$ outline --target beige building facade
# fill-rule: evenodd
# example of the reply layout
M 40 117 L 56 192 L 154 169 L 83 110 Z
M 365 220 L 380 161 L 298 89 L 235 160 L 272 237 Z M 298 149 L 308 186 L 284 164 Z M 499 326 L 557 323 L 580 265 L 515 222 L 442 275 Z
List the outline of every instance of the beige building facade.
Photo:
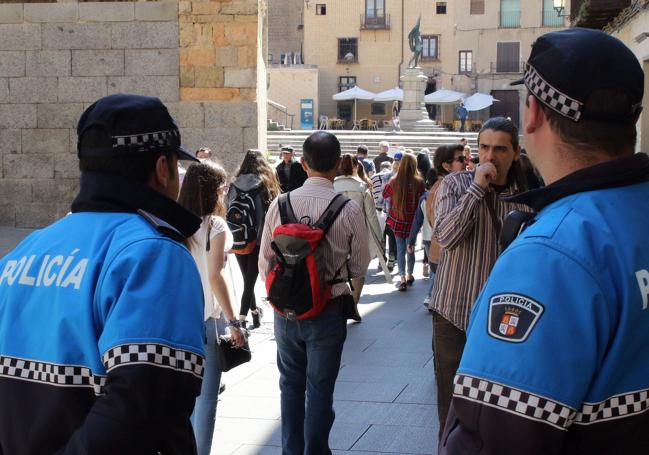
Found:
M 422 0 L 307 0 L 302 11 L 304 34 L 302 49 L 303 63 L 318 67 L 318 115 L 351 119 L 354 114 L 354 102 L 334 102 L 333 95 L 355 85 L 375 93 L 397 87 L 412 55 L 408 42 L 408 34 L 421 16 L 420 30 L 424 46 L 422 58 L 419 65 L 428 77 L 426 93 L 441 89 L 457 90 L 468 95 L 479 92 L 504 98 L 490 108 L 470 115 L 475 118 L 485 118 L 493 114 L 510 116 L 518 121 L 523 101 L 522 89 L 510 87 L 508 83 L 521 77 L 522 65 L 534 40 L 541 34 L 566 27 L 567 21 L 552 9 L 552 0 L 481 0 L 440 1 Z M 360 100 L 356 105 L 356 118 L 373 118 L 381 122 L 392 118 L 392 103 L 375 103 Z M 428 106 L 431 117 L 444 122 L 452 121 L 454 107 Z M 292 103 L 286 98 L 273 100 L 284 105 Z M 271 93 L 282 92 L 271 85 Z
M 644 110 L 640 117 L 637 127 L 638 133 L 638 142 L 635 150 L 649 153 L 649 110 L 647 107 L 647 100 L 649 100 L 649 0 L 634 0 L 627 10 L 622 11 L 618 17 L 607 26 L 604 30 L 623 41 L 635 54 L 642 66 L 645 76 L 645 82 L 643 104 Z
M 268 70 L 268 118 L 277 124 L 292 129 L 308 129 L 301 126 L 301 120 L 309 122 L 309 118 L 301 119 L 302 105 L 308 106 L 310 102 L 313 113 L 318 112 L 318 80 L 319 72 L 317 67 L 310 65 L 269 65 Z M 313 127 L 318 128 L 317 118 L 312 118 Z M 281 104 L 274 100 L 282 100 L 287 104 Z
M 268 63 L 272 65 L 277 64 L 297 64 L 301 63 L 301 59 L 303 38 L 303 11 L 305 4 L 305 0 L 268 0 Z

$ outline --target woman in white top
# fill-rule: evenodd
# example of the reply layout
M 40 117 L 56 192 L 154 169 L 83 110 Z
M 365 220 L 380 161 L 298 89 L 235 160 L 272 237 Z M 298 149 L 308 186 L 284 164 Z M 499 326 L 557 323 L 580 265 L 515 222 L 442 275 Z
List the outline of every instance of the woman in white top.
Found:
M 232 237 L 225 221 L 222 217 L 224 211 L 223 200 L 227 190 L 227 176 L 222 167 L 206 160 L 192 165 L 187 169 L 178 200 L 179 204 L 202 218 L 202 222 L 198 231 L 186 241 L 186 245 L 194 258 L 201 277 L 204 295 L 205 309 L 206 355 L 201 393 L 197 398 L 194 412 L 191 419 L 196 437 L 199 455 L 209 455 L 212 442 L 221 372 L 216 349 L 217 331 L 217 321 L 223 312 L 228 321 L 232 343 L 239 348 L 245 343 L 245 338 L 235 314 L 233 310 L 229 287 L 225 277 L 224 269 L 228 251 L 232 244 Z
M 385 260 L 385 254 L 382 241 L 383 237 L 382 232 L 378 218 L 375 203 L 371 191 L 371 187 L 358 176 L 359 170 L 362 166 L 358 161 L 356 157 L 350 154 L 344 154 L 341 161 L 340 169 L 341 175 L 335 178 L 334 183 L 334 188 L 337 193 L 343 194 L 356 202 L 363 211 L 369 235 L 369 252 L 371 258 L 378 257 L 381 266 L 386 276 L 386 280 L 391 281 L 391 276 L 388 270 Z M 354 288 L 353 295 L 356 303 L 358 303 L 364 283 L 364 277 L 352 279 L 352 284 Z

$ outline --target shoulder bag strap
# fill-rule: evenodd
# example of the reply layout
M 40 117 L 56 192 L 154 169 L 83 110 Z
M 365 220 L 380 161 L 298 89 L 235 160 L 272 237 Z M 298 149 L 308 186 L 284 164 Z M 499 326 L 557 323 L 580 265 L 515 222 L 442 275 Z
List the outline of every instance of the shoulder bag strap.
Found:
M 293 211 L 290 201 L 290 193 L 283 193 L 278 198 L 278 206 L 282 225 L 288 224 L 297 223 L 297 220 Z
M 343 208 L 351 199 L 341 194 L 337 194 L 332 200 L 324 212 L 321 216 L 316 222 L 313 227 L 322 229 L 326 234 L 337 217 Z

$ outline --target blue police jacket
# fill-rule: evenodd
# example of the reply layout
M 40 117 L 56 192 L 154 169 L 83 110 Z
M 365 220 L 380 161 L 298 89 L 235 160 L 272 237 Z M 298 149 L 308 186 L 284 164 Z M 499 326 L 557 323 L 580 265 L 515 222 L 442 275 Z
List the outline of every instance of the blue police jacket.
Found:
M 454 396 L 442 443 L 442 453 L 552 454 L 557 453 L 649 453 L 649 301 L 649 156 L 639 154 L 578 171 L 546 188 L 529 192 L 516 198 L 518 202 L 526 202 L 539 211 L 533 224 L 520 235 L 499 258 L 475 305 L 470 322 L 466 347 L 455 379 Z
M 203 299 L 199 274 L 190 253 L 177 240 L 189 234 L 196 218 L 169 199 L 144 186 L 103 175 L 85 174 L 74 212 L 44 229 L 36 231 L 0 261 L 0 454 L 15 455 L 63 453 L 116 454 L 195 453 L 195 445 L 189 417 L 200 388 L 204 358 Z M 181 231 L 168 222 L 178 219 Z

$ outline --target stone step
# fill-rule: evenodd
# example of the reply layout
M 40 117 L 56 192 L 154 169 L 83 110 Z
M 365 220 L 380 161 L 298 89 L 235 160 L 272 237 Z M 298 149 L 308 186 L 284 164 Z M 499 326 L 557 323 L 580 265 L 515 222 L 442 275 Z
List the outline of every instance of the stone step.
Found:
M 416 152 L 425 147 L 432 151 L 441 145 L 457 143 L 462 137 L 466 138 L 470 146 L 475 150 L 477 143 L 477 133 L 462 133 L 445 131 L 439 132 L 396 132 L 334 130 L 330 131 L 337 136 L 341 144 L 342 153 L 355 153 L 358 146 L 362 144 L 368 146 L 370 156 L 377 155 L 380 142 L 385 140 L 392 145 L 401 145 Z M 304 140 L 314 131 L 295 130 L 290 132 L 274 131 L 269 131 L 267 135 L 267 149 L 272 153 L 277 153 L 282 145 L 291 145 L 299 154 Z

